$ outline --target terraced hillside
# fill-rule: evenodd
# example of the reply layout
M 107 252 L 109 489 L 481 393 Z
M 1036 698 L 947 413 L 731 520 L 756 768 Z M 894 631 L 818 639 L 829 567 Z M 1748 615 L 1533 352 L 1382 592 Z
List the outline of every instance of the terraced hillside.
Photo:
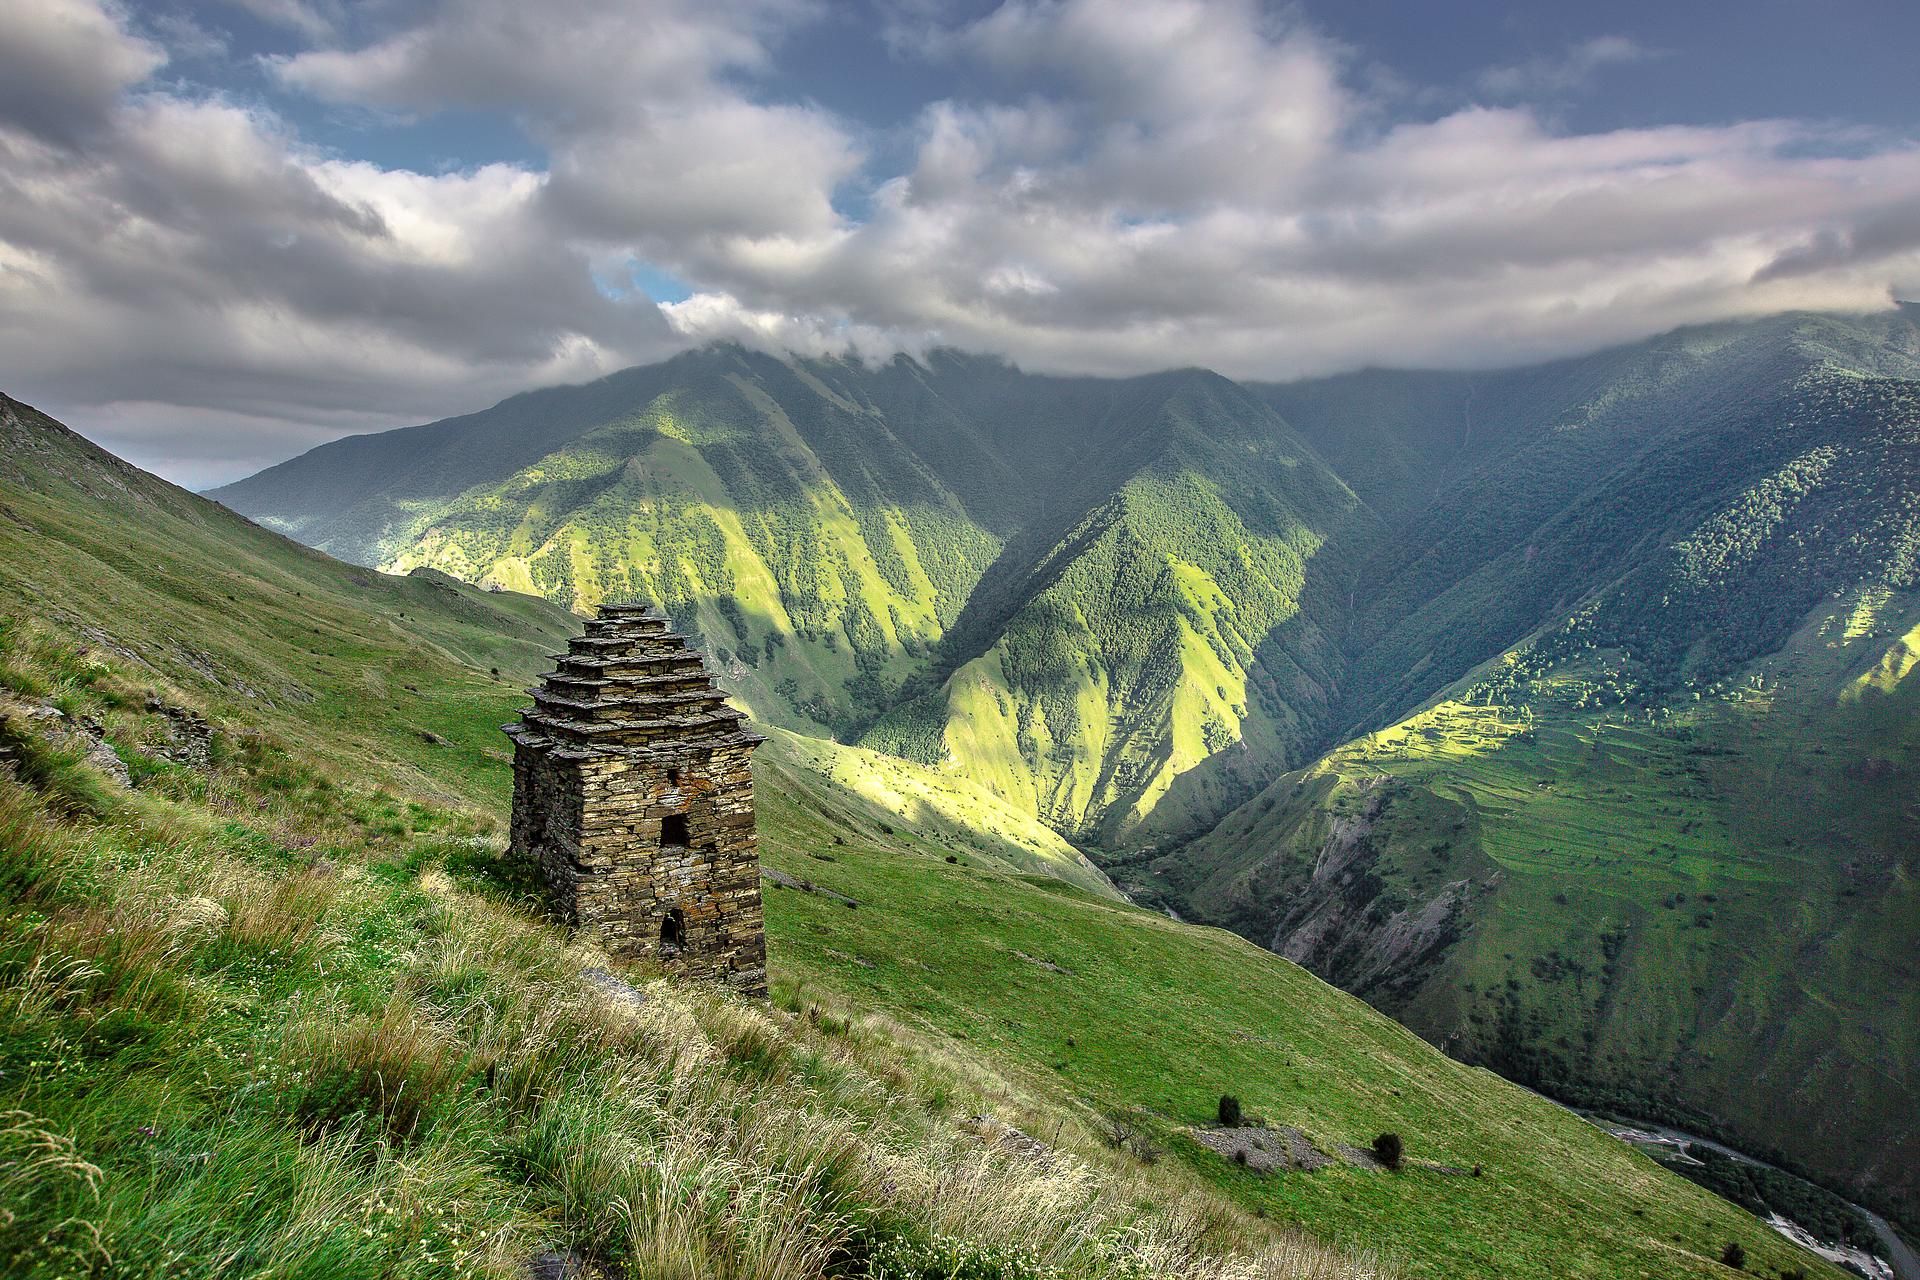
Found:
M 52 1276 L 98 1265 L 199 1276 L 523 1274 L 536 1249 L 575 1250 L 624 1274 L 835 1276 L 1437 1276 L 1716 1276 L 1729 1242 L 1762 1274 L 1836 1275 L 1756 1222 L 1544 1100 L 1444 1056 L 1354 999 L 1226 932 L 1185 926 L 1009 861 L 1006 848 L 923 820 L 912 764 L 852 789 L 867 764 L 826 743 L 762 752 L 761 827 L 770 866 L 832 892 L 770 891 L 773 1008 L 651 983 L 641 966 L 624 971 L 643 1003 L 582 980 L 603 958 L 540 922 L 500 859 L 508 777 L 497 730 L 565 618 L 538 601 L 356 569 L 304 550 L 105 456 L 22 405 L 0 402 L 0 687 L 10 764 L 0 780 L 0 938 L 1 1257 L 9 1274 Z M 1199 1143 L 1227 1091 L 1331 1160 L 1317 1169 L 1261 1173 Z M 1405 1136 L 1410 1165 L 1397 1175 L 1340 1152 L 1388 1128 Z

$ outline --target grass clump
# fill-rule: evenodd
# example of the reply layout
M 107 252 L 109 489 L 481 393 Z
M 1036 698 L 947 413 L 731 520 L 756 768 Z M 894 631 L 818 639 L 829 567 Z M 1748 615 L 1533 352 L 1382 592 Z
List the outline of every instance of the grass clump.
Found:
M 376 1017 L 360 1017 L 339 1029 L 325 1023 L 305 1025 L 297 1052 L 306 1064 L 293 1112 L 303 1126 L 313 1133 L 331 1132 L 352 1122 L 369 1121 L 387 1142 L 403 1147 L 415 1139 L 462 1075 L 464 1064 L 433 1031 L 416 1016 L 410 1002 L 398 996 Z

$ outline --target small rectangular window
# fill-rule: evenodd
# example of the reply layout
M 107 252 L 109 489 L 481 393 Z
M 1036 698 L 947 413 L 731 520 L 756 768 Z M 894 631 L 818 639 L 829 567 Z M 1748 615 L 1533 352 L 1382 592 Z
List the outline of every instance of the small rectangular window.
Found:
M 688 846 L 690 842 L 689 820 L 687 814 L 672 814 L 662 819 L 660 842 L 662 846 Z

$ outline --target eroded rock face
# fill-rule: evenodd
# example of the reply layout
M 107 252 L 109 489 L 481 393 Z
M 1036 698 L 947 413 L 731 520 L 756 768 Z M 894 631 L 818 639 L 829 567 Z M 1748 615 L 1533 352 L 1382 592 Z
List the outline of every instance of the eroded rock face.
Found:
M 131 789 L 133 782 L 130 771 L 125 763 L 105 738 L 105 729 L 96 722 L 82 718 L 78 723 L 88 761 L 113 783 L 124 789 Z
M 611 955 L 655 961 L 669 973 L 721 981 L 752 996 L 766 993 L 765 946 L 750 756 L 760 740 L 712 683 L 703 663 L 664 617 L 641 605 L 605 605 L 533 694 L 536 704 L 505 730 L 515 743 L 515 784 L 510 853 L 534 863 L 562 920 L 592 930 Z
M 1369 998 L 1416 980 L 1459 938 L 1475 886 L 1469 878 L 1438 885 L 1428 897 L 1383 911 L 1380 896 L 1385 886 L 1374 870 L 1381 853 L 1374 844 L 1374 825 L 1387 794 L 1381 788 L 1357 816 L 1335 817 L 1306 884 L 1299 886 L 1273 931 L 1268 947 L 1353 993 Z

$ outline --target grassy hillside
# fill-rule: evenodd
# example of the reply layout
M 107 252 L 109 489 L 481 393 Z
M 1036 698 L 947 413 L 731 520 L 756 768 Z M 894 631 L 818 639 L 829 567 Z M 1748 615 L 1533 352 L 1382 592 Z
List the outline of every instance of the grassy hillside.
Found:
M 1314 766 L 1281 779 L 1199 841 L 1130 858 L 1120 879 L 1281 950 L 1409 1022 L 1451 1052 L 1564 1095 L 1708 1127 L 1913 1219 L 1920 1200 L 1911 1169 L 1916 1138 L 1913 853 L 1920 846 L 1911 691 L 1899 679 L 1920 550 L 1920 382 L 1885 374 L 1920 372 L 1920 331 L 1909 309 L 1867 320 L 1797 317 L 1685 332 L 1632 349 L 1505 375 L 1367 375 L 1270 393 L 1388 518 L 1388 533 L 1364 556 L 1336 719 L 1351 739 Z
M 1486 666 L 1405 720 L 1361 738 L 1279 782 L 1195 846 L 1155 864 L 1176 896 L 1364 996 L 1458 1055 L 1559 1095 L 1628 1115 L 1667 1118 L 1775 1156 L 1913 1223 L 1920 1138 L 1913 1078 L 1920 1061 L 1919 893 L 1920 680 L 1910 678 L 1920 646 L 1920 594 L 1881 587 L 1851 590 L 1823 602 L 1780 650 L 1676 701 L 1637 699 L 1631 651 L 1602 646 L 1544 664 L 1539 643 Z
M 198 702 L 291 740 L 320 734 L 337 766 L 417 794 L 501 804 L 512 752 L 498 730 L 525 703 L 525 689 L 578 627 L 577 618 L 537 596 L 475 588 L 428 568 L 399 576 L 361 569 L 312 551 L 106 455 L 61 425 L 17 402 L 0 398 L 0 514 L 11 542 L 0 560 L 0 582 L 15 601 L 34 602 L 30 616 L 54 622 L 121 662 L 193 682 Z M 1096 892 L 1112 893 L 1103 876 L 1054 832 L 965 781 L 831 742 L 777 732 L 766 752 L 845 779 L 844 785 L 872 802 L 969 847 L 974 857 L 1002 869 L 1054 873 Z
M 574 626 L 569 615 L 537 598 L 479 590 L 436 573 L 397 577 L 353 568 L 237 518 L 231 513 L 112 458 L 27 406 L 0 397 L 0 528 L 7 539 L 0 580 L 15 610 L 55 623 L 131 667 L 190 674 L 202 700 L 221 710 L 244 709 L 249 722 L 287 737 L 320 734 L 341 766 L 427 795 L 452 794 L 452 779 L 510 759 L 496 730 L 519 704 L 519 688 Z
M 1005 870 L 1010 853 L 901 815 L 907 778 L 854 790 L 792 752 L 768 755 L 759 782 L 769 863 L 851 899 L 775 888 L 768 905 L 777 1001 L 765 1012 L 716 994 L 649 986 L 637 1011 L 581 981 L 594 953 L 540 924 L 498 857 L 507 772 L 489 744 L 551 618 L 541 607 L 433 582 L 377 577 L 302 551 L 103 457 L 29 411 L 7 404 L 0 562 L 14 606 L 0 640 L 11 767 L 0 788 L 8 942 L 0 963 L 0 1049 L 11 1161 L 0 1185 L 0 1240 L 10 1273 L 56 1275 L 98 1265 L 191 1274 L 515 1274 L 536 1247 L 577 1248 L 638 1275 L 1362 1275 L 1366 1249 L 1407 1275 L 1716 1275 L 1725 1242 L 1743 1242 L 1756 1271 L 1826 1273 L 1757 1223 L 1548 1103 L 1438 1053 L 1359 1003 L 1227 933 L 1180 925 L 1064 882 Z M 1337 1158 L 1314 1172 L 1256 1173 L 1194 1141 L 1223 1091 Z M 1404 1134 L 1412 1164 L 1399 1175 L 1336 1157 L 1387 1128 Z M 204 760 L 169 759 L 187 711 L 211 722 Z M 92 764 L 95 733 L 138 784 L 122 790 Z M 480 610 L 498 610 L 506 635 L 488 642 Z
M 1910 306 L 1872 317 L 1790 316 L 1704 327 L 1537 368 L 1473 374 L 1381 372 L 1249 390 L 1196 370 L 1125 380 L 1039 378 L 950 352 L 884 366 L 777 360 L 723 348 L 451 422 L 323 448 L 221 495 L 364 558 L 545 591 L 564 604 L 635 589 L 689 617 L 734 691 L 763 718 L 937 769 L 956 837 L 982 791 L 1094 850 L 1112 872 L 1194 917 L 1230 925 L 1392 1010 L 1453 1051 L 1560 1092 L 1691 1119 L 1912 1214 L 1910 1034 L 1876 1030 L 1912 999 L 1904 850 L 1920 845 L 1900 730 L 1838 702 L 1841 674 L 1795 676 L 1793 716 L 1715 720 L 1728 690 L 1766 681 L 1843 608 L 1912 590 L 1919 545 L 1920 312 Z M 1794 810 L 1746 800 L 1780 759 L 1821 750 L 1823 797 L 1848 799 L 1811 838 Z M 1484 796 L 1444 769 L 1487 718 L 1520 728 L 1464 756 L 1499 776 Z M 1673 946 L 1629 947 L 1642 912 L 1688 924 Z M 1595 749 L 1609 714 L 1664 745 Z M 1589 860 L 1578 893 L 1541 849 L 1579 848 Z M 1380 763 L 1373 736 L 1432 749 Z M 1807 1097 L 1817 1125 L 1781 1126 Z M 1751 929 L 1799 951 L 1741 945 Z
M 1050 529 L 1015 538 L 976 591 L 943 650 L 945 681 L 875 725 L 867 740 L 982 781 L 1063 830 L 1102 845 L 1155 829 L 1193 830 L 1256 789 L 1284 762 L 1304 759 L 1321 731 L 1339 669 L 1335 609 L 1308 590 L 1308 572 L 1329 535 L 1368 518 L 1351 494 L 1283 424 L 1231 383 L 1207 376 L 1169 375 L 1125 417 L 1109 420 L 1114 452 L 1097 484 L 1061 505 L 1086 512 L 1036 556 Z
M 699 636 L 730 688 L 766 722 L 876 748 L 968 778 L 1084 845 L 1112 849 L 1196 833 L 1278 775 L 1355 732 L 1390 722 L 1667 545 L 1713 508 L 1768 482 L 1797 483 L 1795 468 L 1867 465 L 1821 455 L 1863 406 L 1826 404 L 1820 427 L 1782 420 L 1848 381 L 1920 374 L 1920 333 L 1910 308 L 1871 317 L 1790 316 L 1687 330 L 1579 359 L 1485 375 L 1380 372 L 1249 390 L 1195 369 L 1126 380 L 1044 378 L 951 351 L 888 363 L 784 360 L 720 346 L 582 386 L 530 393 L 466 418 L 332 444 L 218 492 L 220 500 L 346 558 L 399 571 L 423 565 L 585 608 L 613 593 L 661 601 Z M 1728 638 L 1734 663 L 1779 642 L 1811 601 L 1751 625 L 1702 601 L 1694 622 Z

